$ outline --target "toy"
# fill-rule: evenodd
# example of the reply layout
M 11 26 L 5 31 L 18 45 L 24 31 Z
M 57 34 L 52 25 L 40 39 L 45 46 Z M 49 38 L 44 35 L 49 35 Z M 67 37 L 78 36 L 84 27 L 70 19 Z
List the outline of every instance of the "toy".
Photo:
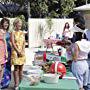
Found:
M 50 73 L 56 73 L 60 75 L 59 78 L 62 78 L 66 73 L 66 68 L 62 63 L 58 62 L 54 62 L 50 67 Z
M 53 62 L 48 61 L 50 62 L 46 62 L 46 63 L 42 65 L 42 70 L 46 73 L 50 73 L 50 67 L 52 63 Z

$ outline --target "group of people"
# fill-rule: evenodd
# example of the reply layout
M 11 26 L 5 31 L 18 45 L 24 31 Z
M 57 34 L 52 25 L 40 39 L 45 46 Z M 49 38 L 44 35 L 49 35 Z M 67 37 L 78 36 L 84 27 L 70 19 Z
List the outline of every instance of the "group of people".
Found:
M 23 66 L 25 62 L 25 36 L 22 29 L 23 24 L 21 19 L 20 18 L 16 18 L 13 23 L 13 28 L 12 32 L 9 32 L 9 29 L 10 23 L 9 19 L 5 18 L 3 18 L 0 22 L 0 88 L 8 87 L 9 83 L 10 85 L 11 75 L 11 66 L 14 65 L 14 69 L 13 73 L 14 79 L 14 89 L 17 90 L 18 90 L 18 86 L 20 83 L 22 79 L 23 67 Z M 76 19 L 74 19 L 75 24 L 74 27 L 75 31 L 72 39 L 66 37 L 69 35 L 66 33 L 70 33 L 70 31 L 68 31 L 69 27 L 68 23 L 66 23 L 63 33 L 64 37 L 65 37 L 70 40 L 71 40 L 72 43 L 67 47 L 66 46 L 67 59 L 72 60 L 72 63 L 71 70 L 73 74 L 77 79 L 77 82 L 79 86 L 80 90 L 84 90 L 88 83 L 89 71 L 89 67 L 87 61 L 86 61 L 88 57 L 88 53 L 90 52 L 90 41 L 88 41 L 87 36 L 88 38 L 87 33 L 84 33 L 85 29 L 85 25 L 79 22 L 78 23 Z M 68 41 L 67 39 L 66 42 Z
M 14 69 L 13 73 L 14 79 L 14 89 L 17 90 L 18 90 L 18 86 L 22 79 L 22 76 L 23 66 L 25 62 L 25 36 L 22 29 L 23 23 L 21 19 L 20 18 L 16 18 L 13 23 L 13 29 L 10 33 L 9 30 L 10 22 L 8 18 L 4 17 L 6 18 L 3 18 L 0 22 L 0 89 L 3 88 L 8 87 L 10 83 L 11 79 L 11 66 L 14 65 Z

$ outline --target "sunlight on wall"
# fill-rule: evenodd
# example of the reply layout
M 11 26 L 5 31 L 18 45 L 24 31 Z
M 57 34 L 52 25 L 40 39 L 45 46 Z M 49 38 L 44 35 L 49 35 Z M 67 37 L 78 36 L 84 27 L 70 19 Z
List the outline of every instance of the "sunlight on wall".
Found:
M 29 48 L 33 47 L 37 47 L 41 45 L 41 38 L 38 31 L 38 26 L 41 24 L 45 29 L 47 27 L 46 22 L 46 19 L 33 19 L 29 18 L 28 20 L 29 34 Z M 51 30 L 52 28 L 52 32 L 53 31 L 56 33 L 60 34 L 61 37 L 62 35 L 63 28 L 66 22 L 68 22 L 70 26 L 71 29 L 73 26 L 73 19 L 52 19 L 53 24 Z M 50 33 L 48 32 L 43 34 L 44 36 L 44 38 L 48 38 L 50 35 Z M 47 28 L 47 29 L 48 29 L 49 28 Z

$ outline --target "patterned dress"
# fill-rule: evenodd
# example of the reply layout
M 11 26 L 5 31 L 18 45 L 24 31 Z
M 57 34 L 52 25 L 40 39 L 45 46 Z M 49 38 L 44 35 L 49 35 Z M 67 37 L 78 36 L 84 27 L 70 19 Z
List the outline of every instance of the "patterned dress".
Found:
M 4 40 L 5 40 L 5 36 L 4 38 L 5 34 L 5 33 L 1 31 L 0 32 L 0 64 L 5 64 L 6 62 L 6 48 L 5 44 L 6 44 Z
M 5 88 L 9 86 L 11 79 L 11 51 L 10 38 L 10 33 L 8 32 L 6 32 L 6 37 L 5 35 L 7 45 L 7 49 L 8 53 L 7 63 L 3 65 L 5 66 L 3 78 L 1 84 L 3 89 L 4 88 Z
M 21 51 L 22 50 L 25 39 L 24 33 L 21 31 L 14 31 L 12 32 L 14 36 L 14 41 L 16 45 L 17 48 Z M 11 60 L 13 65 L 23 65 L 25 62 L 25 51 L 22 52 L 24 53 L 20 56 L 19 57 L 16 51 L 13 47 L 12 45 L 12 47 Z

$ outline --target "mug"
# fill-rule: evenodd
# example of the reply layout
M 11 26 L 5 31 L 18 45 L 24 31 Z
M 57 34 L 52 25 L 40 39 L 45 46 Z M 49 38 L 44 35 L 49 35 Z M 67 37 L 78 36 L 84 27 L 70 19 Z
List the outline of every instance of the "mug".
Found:
M 59 56 L 63 55 L 62 54 L 62 49 L 60 48 L 59 47 L 58 52 Z

